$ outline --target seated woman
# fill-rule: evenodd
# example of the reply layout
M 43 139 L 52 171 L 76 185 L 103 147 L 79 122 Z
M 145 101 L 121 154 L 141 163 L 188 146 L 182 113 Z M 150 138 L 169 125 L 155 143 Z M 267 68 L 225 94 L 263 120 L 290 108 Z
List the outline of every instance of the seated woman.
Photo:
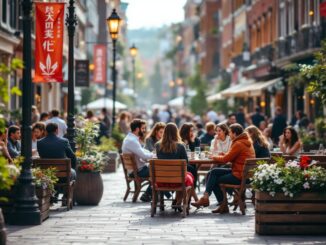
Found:
M 10 155 L 8 151 L 7 144 L 7 134 L 5 130 L 5 132 L 1 132 L 0 130 L 0 155 L 1 155 L 7 159 L 10 164 L 11 162 L 12 164 L 13 160 Z
M 221 152 L 225 153 L 229 151 L 231 144 L 231 140 L 229 134 L 229 128 L 226 124 L 222 123 L 216 125 L 216 135 L 214 139 L 213 139 L 211 143 L 210 150 L 212 152 L 221 153 Z
M 229 184 L 240 184 L 241 182 L 244 165 L 247 158 L 254 158 L 255 154 L 253 146 L 248 134 L 244 132 L 243 127 L 239 124 L 235 123 L 230 126 L 230 136 L 232 143 L 230 150 L 226 154 L 214 156 L 210 157 L 214 160 L 218 162 L 223 163 L 231 162 L 232 164 L 231 169 L 227 168 L 215 168 L 210 171 L 210 175 L 206 184 L 206 189 L 203 197 L 198 200 L 200 201 L 191 204 L 197 208 L 201 207 L 205 207 L 209 206 L 209 197 L 213 191 L 220 205 L 223 203 L 223 194 L 221 190 L 219 185 L 220 183 Z M 225 213 L 229 212 L 228 206 L 219 205 L 221 206 L 211 212 L 215 213 Z
M 283 133 L 280 137 L 279 145 L 280 149 L 283 154 L 291 155 L 295 156 L 299 155 L 302 145 L 297 133 L 292 126 L 289 126 L 284 129 Z
M 162 122 L 157 122 L 152 129 L 147 137 L 146 136 L 145 143 L 145 149 L 147 149 L 149 151 L 153 152 L 155 148 L 155 144 L 160 140 L 161 140 L 166 124 Z
M 187 154 L 183 143 L 178 132 L 177 126 L 173 123 L 168 123 L 165 128 L 164 131 L 162 139 L 155 145 L 158 159 L 184 159 L 188 162 Z M 185 182 L 186 186 L 193 186 L 194 184 L 194 179 L 193 175 L 189 172 L 188 171 L 186 175 Z M 182 198 L 182 193 L 177 192 L 176 199 L 174 203 L 174 204 L 179 205 L 181 204 Z M 195 199 L 197 199 L 196 195 L 193 190 L 192 196 L 195 196 Z
M 256 126 L 252 125 L 250 126 L 248 126 L 245 130 L 249 135 L 253 143 L 254 148 L 255 152 L 256 158 L 268 158 L 270 157 L 269 144 L 267 141 L 267 140 L 262 133 Z
M 182 140 L 186 146 L 188 146 L 191 151 L 194 152 L 195 148 L 196 147 L 200 147 L 200 139 L 194 134 L 195 128 L 193 124 L 191 123 L 185 123 L 181 126 L 180 131 L 180 135 Z
M 179 130 L 181 139 L 184 144 L 185 144 L 186 148 L 188 147 L 193 153 L 196 147 L 200 147 L 200 141 L 198 137 L 196 137 L 195 132 L 194 134 L 195 129 L 194 125 L 191 123 L 184 123 Z M 192 173 L 195 179 L 195 186 L 196 188 L 197 178 L 197 171 L 196 167 L 189 164 L 187 166 L 187 171 Z

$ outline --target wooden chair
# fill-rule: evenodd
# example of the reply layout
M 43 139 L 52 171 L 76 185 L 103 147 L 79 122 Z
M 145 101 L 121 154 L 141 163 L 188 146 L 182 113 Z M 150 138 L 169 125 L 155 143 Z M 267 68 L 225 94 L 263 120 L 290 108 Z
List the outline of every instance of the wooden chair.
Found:
M 134 156 L 132 153 L 122 153 L 124 154 L 120 154 L 120 156 L 122 164 L 126 182 L 127 188 L 125 195 L 123 199 L 125 202 L 128 197 L 129 193 L 134 193 L 132 200 L 132 202 L 136 202 L 140 193 L 142 188 L 147 185 L 150 184 L 149 179 L 150 178 L 143 178 L 138 176 L 138 171 Z M 130 182 L 134 182 L 134 189 L 132 192 L 131 189 Z
M 182 204 L 176 207 L 183 209 L 182 213 L 182 217 L 186 217 L 189 213 L 189 203 L 191 195 L 193 192 L 193 187 L 185 187 L 185 180 L 187 169 L 187 164 L 186 160 L 182 160 L 178 159 L 174 160 L 170 160 L 152 159 L 150 162 L 150 174 L 152 182 L 152 192 L 151 217 L 153 217 L 156 212 L 158 197 L 161 196 L 160 201 L 160 206 L 161 210 L 164 210 L 164 200 L 162 197 L 163 192 L 168 191 L 177 191 L 182 192 Z M 158 185 L 158 183 L 161 184 L 163 185 Z
M 63 159 L 44 159 L 38 158 L 40 159 L 33 159 L 33 163 L 34 167 L 39 167 L 42 169 L 46 169 L 52 167 L 57 169 L 56 175 L 59 179 L 59 183 L 56 183 L 55 187 L 62 188 L 67 199 L 67 211 L 68 211 L 73 208 L 73 192 L 75 181 L 76 180 L 71 180 L 71 161 L 69 158 Z
M 227 202 L 227 193 L 226 189 L 231 188 L 235 191 L 233 191 L 234 199 L 234 211 L 236 210 L 239 205 L 240 210 L 244 216 L 245 214 L 245 207 L 246 209 L 245 200 L 245 193 L 247 188 L 251 188 L 250 182 L 249 184 L 248 181 L 252 176 L 253 175 L 251 170 L 252 170 L 257 167 L 257 162 L 260 161 L 266 161 L 267 163 L 271 160 L 268 158 L 252 158 L 246 160 L 245 163 L 243 171 L 243 177 L 240 184 L 239 185 L 229 184 L 219 184 L 223 194 L 223 203 L 220 205 L 228 205 Z M 254 193 L 252 193 L 251 201 L 254 203 Z

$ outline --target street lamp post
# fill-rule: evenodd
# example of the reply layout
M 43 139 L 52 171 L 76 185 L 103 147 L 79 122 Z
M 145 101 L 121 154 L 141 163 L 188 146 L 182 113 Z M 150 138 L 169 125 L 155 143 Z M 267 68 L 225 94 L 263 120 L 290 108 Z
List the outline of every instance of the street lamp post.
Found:
M 130 48 L 130 50 L 129 48 L 130 54 L 132 58 L 132 71 L 133 75 L 132 73 L 133 79 L 133 90 L 135 94 L 136 89 L 135 85 L 136 81 L 134 80 L 136 80 L 135 73 L 136 73 L 135 66 L 135 58 L 138 52 L 138 50 L 135 45 L 134 43 Z
M 74 97 L 75 79 L 74 81 L 74 41 L 75 27 L 77 24 L 77 19 L 75 13 L 75 8 L 74 6 L 75 0 L 70 0 L 69 2 L 68 13 L 66 17 L 66 24 L 68 31 L 68 87 L 68 108 L 67 127 L 68 125 L 67 132 L 67 137 L 69 141 L 71 147 L 74 151 L 76 150 L 75 143 L 75 131 L 74 102 L 75 98 Z
M 39 208 L 38 209 L 37 199 L 35 195 L 35 186 L 33 183 L 33 178 L 31 170 L 32 158 L 32 145 L 31 138 L 32 134 L 31 125 L 31 110 L 33 93 L 32 95 L 31 61 L 32 57 L 31 42 L 31 20 L 32 0 L 24 0 L 20 3 L 22 4 L 23 18 L 22 22 L 23 24 L 23 58 L 24 66 L 23 70 L 22 97 L 22 147 L 21 154 L 24 158 L 22 165 L 22 170 L 18 179 L 18 183 L 16 191 L 16 195 L 13 213 L 9 220 L 10 223 L 16 225 L 36 225 L 41 224 L 41 216 Z
M 121 19 L 117 14 L 115 9 L 112 10 L 111 16 L 107 18 L 107 23 L 110 35 L 112 39 L 113 45 L 113 60 L 112 71 L 113 91 L 113 100 L 112 119 L 112 129 L 113 129 L 115 124 L 116 110 L 115 106 L 116 98 L 116 85 L 117 81 L 116 68 L 116 43 L 118 36 Z

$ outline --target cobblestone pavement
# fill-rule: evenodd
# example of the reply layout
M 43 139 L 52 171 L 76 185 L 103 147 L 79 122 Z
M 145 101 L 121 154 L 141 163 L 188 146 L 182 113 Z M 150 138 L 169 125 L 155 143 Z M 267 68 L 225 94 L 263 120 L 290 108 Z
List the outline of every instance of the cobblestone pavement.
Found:
M 131 197 L 124 203 L 122 199 L 125 189 L 125 182 L 121 168 L 117 173 L 109 174 L 103 174 L 105 189 L 102 201 L 99 206 L 75 206 L 72 211 L 57 210 L 51 211 L 49 219 L 39 226 L 7 226 L 8 234 L 8 244 L 26 245 L 37 244 L 110 244 L 326 244 L 326 237 L 306 236 L 257 236 L 254 231 L 254 212 L 253 207 L 249 205 L 246 216 L 242 216 L 239 211 L 226 215 L 214 215 L 210 211 L 214 206 L 196 211 L 192 208 L 188 217 L 183 219 L 181 215 L 167 206 L 166 211 L 157 214 L 154 218 L 150 218 L 150 203 L 131 203 Z M 212 203 L 216 202 L 212 194 L 211 199 Z

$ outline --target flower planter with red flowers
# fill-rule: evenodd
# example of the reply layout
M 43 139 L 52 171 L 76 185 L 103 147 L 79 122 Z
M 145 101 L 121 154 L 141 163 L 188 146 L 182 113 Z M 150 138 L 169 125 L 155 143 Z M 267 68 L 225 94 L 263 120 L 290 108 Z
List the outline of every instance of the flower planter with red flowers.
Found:
M 74 192 L 74 197 L 76 202 L 80 205 L 98 205 L 101 200 L 103 193 L 103 182 L 100 170 L 101 164 L 99 164 L 95 158 L 89 157 L 80 160 L 77 173 L 77 177 Z
M 326 235 L 326 169 L 316 165 L 308 156 L 302 156 L 301 159 L 287 162 L 283 161 L 279 161 L 274 164 L 262 163 L 255 169 L 251 184 L 255 191 L 255 218 L 256 220 L 255 225 L 256 233 L 262 235 Z

